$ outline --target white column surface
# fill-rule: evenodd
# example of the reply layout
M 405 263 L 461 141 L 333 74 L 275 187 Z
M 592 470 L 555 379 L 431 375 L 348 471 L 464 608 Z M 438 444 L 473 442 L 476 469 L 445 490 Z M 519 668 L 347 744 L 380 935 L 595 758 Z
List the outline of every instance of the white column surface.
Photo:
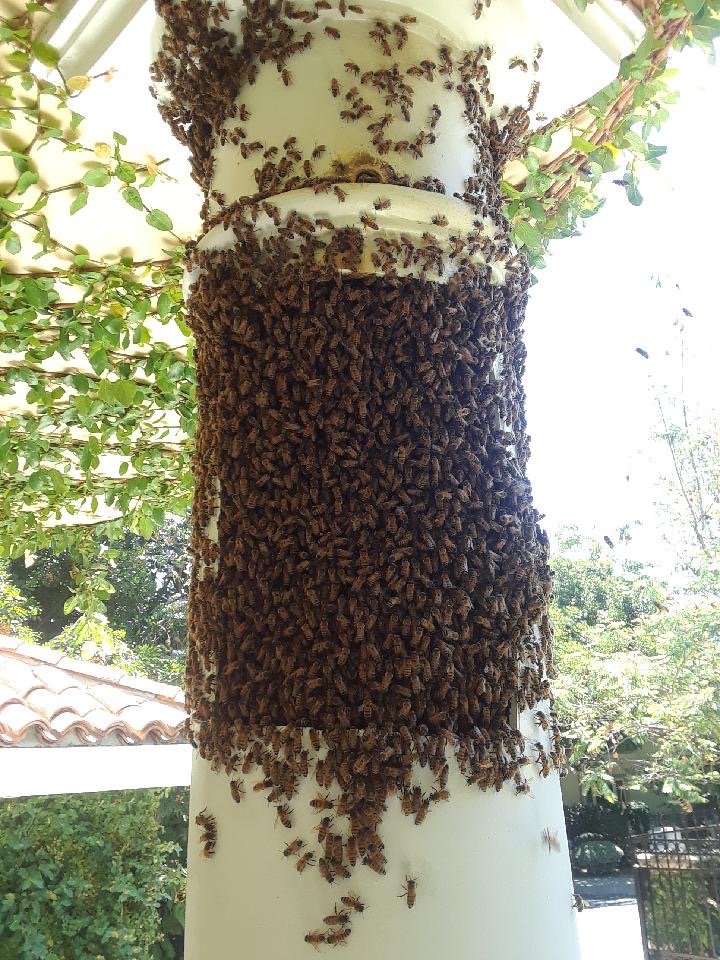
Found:
M 499 792 L 469 788 L 453 760 L 448 785 L 450 801 L 435 804 L 422 825 L 403 815 L 398 797 L 391 797 L 380 830 L 388 860 L 385 877 L 358 863 L 350 880 L 326 884 L 315 866 L 298 874 L 294 857 L 283 857 L 283 848 L 297 837 L 307 839 L 308 849 L 320 852 L 313 829 L 321 817 L 308 804 L 320 792 L 313 779 L 304 780 L 292 801 L 293 827 L 289 830 L 275 822 L 275 810 L 251 785 L 260 775 L 245 777 L 246 797 L 238 804 L 231 797 L 227 776 L 196 756 L 193 763 L 185 960 L 289 960 L 313 956 L 313 947 L 303 941 L 306 932 L 327 929 L 322 920 L 350 892 L 367 905 L 364 914 L 355 914 L 342 955 L 346 960 L 575 960 L 579 955 L 559 779 L 556 773 L 545 780 L 525 766 L 531 793 L 518 796 L 510 783 Z M 217 819 L 217 850 L 209 860 L 202 857 L 200 831 L 193 819 L 203 807 Z M 410 911 L 401 893 L 406 877 L 417 877 L 417 900 Z M 542 837 L 546 828 L 556 838 L 560 850 L 550 849 Z M 320 951 L 335 949 L 321 944 Z

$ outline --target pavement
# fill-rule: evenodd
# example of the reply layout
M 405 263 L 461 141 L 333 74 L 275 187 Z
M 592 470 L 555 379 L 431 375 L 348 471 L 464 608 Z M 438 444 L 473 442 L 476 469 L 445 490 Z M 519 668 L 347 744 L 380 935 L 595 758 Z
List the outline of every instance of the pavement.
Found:
M 599 877 L 577 876 L 574 883 L 575 892 L 582 896 L 586 907 L 578 914 L 578 926 L 581 949 L 581 960 L 643 960 L 643 953 L 638 912 L 632 875 L 627 872 L 615 875 Z

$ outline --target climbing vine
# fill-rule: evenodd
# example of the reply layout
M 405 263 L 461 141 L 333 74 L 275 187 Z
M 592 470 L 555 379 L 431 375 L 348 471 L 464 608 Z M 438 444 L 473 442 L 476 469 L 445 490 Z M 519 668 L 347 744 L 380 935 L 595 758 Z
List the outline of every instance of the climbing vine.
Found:
M 58 67 L 58 50 L 37 39 L 39 20 L 53 14 L 54 2 L 26 2 L 18 16 L 0 16 L 0 461 L 0 553 L 13 556 L 44 547 L 75 550 L 90 568 L 90 580 L 101 578 L 91 560 L 98 542 L 112 540 L 125 528 L 149 537 L 167 512 L 181 512 L 192 497 L 191 460 L 195 412 L 192 342 L 185 321 L 181 282 L 184 239 L 175 234 L 171 217 L 149 201 L 155 181 L 164 176 L 162 162 L 135 160 L 122 133 L 115 132 L 110 143 L 89 142 L 75 102 L 82 90 L 107 78 L 96 76 L 65 77 Z M 712 41 L 720 32 L 720 0 L 647 0 L 639 5 L 649 31 L 635 53 L 622 62 L 618 78 L 584 104 L 530 135 L 521 167 L 502 184 L 516 244 L 525 248 L 534 269 L 542 267 L 550 239 L 573 235 L 603 205 L 598 186 L 609 175 L 625 190 L 631 203 L 641 203 L 639 181 L 644 164 L 656 167 L 666 149 L 653 141 L 676 97 L 667 63 L 670 51 L 690 44 L 712 52 Z M 58 238 L 46 210 L 51 195 L 63 194 L 71 216 L 92 202 L 95 193 L 115 189 L 144 222 L 162 232 L 167 255 L 156 261 L 96 259 L 91 250 L 66 245 Z M 78 179 L 49 187 L 44 149 L 51 140 L 80 159 Z M 581 10 L 593 0 L 574 0 Z

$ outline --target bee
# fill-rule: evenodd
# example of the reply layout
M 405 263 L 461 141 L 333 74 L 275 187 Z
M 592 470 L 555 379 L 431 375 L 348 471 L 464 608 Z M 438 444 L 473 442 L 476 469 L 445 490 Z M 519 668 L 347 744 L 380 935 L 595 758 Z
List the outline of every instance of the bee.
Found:
M 341 902 L 351 910 L 360 913 L 364 912 L 365 908 L 365 904 L 360 901 L 358 897 L 352 894 L 350 894 L 341 898 Z
M 334 876 L 327 858 L 320 858 L 318 862 L 318 868 L 321 876 L 326 882 L 330 884 L 334 883 Z
M 316 146 L 312 153 L 312 160 L 318 160 L 326 151 L 326 146 L 322 144 L 317 146 Z
M 348 10 L 358 15 L 364 15 L 364 9 L 360 6 L 356 4 L 348 4 Z
M 245 797 L 245 788 L 241 781 L 235 780 L 230 780 L 230 786 L 231 794 L 235 802 L 239 803 Z
M 316 828 L 318 833 L 318 843 L 324 843 L 333 824 L 333 820 L 329 817 L 324 817 Z
M 327 26 L 324 29 L 325 34 L 330 37 L 334 39 L 340 39 L 340 31 L 333 27 Z
M 417 878 L 411 878 L 406 875 L 406 882 L 403 886 L 403 893 L 399 896 L 406 898 L 407 905 L 410 910 L 415 905 L 416 897 Z
M 365 214 L 361 214 L 360 219 L 363 225 L 367 228 L 375 230 L 379 229 L 377 222 L 369 216 Z
M 436 214 L 432 217 L 431 221 L 434 225 L 444 227 L 448 226 L 448 218 L 440 214 Z
M 337 184 L 333 186 L 333 190 L 337 197 L 340 202 L 344 202 L 348 194 Z
M 289 830 L 292 826 L 292 822 L 291 818 L 292 810 L 287 804 L 283 804 L 276 807 L 277 815 L 276 822 L 278 818 L 283 826 Z
M 436 802 L 447 801 L 450 797 L 450 792 L 446 789 L 441 789 L 441 790 L 433 792 L 429 795 L 429 800 L 432 802 Z
M 517 795 L 528 794 L 530 793 L 530 786 L 528 782 L 523 780 L 523 781 L 516 783 L 516 787 L 515 787 Z
M 558 831 L 551 832 L 549 828 L 545 827 L 541 834 L 543 842 L 547 847 L 550 854 L 554 851 L 559 852 L 561 851 L 561 845 L 558 839 Z
M 430 801 L 428 798 L 423 798 L 421 807 L 416 813 L 414 820 L 416 825 L 423 823 L 426 818 L 429 809 Z
M 297 855 L 302 848 L 305 844 L 303 840 L 298 838 L 292 842 L 284 849 L 283 854 L 286 857 Z
M 253 785 L 253 792 L 259 792 L 272 788 L 273 782 L 271 778 L 267 778 L 257 782 Z
M 339 913 L 335 904 L 335 912 L 325 917 L 322 922 L 329 926 L 344 926 L 350 922 L 350 915 L 348 911 L 340 911 Z
M 328 793 L 323 797 L 319 795 L 309 803 L 313 809 L 321 811 L 332 809 L 334 808 L 334 801 L 330 800 L 329 796 Z
M 384 210 L 390 208 L 391 204 L 390 200 L 386 198 L 379 198 L 373 202 L 374 210 Z
M 344 65 L 346 71 L 356 76 L 360 75 L 360 68 L 357 64 L 352 61 L 347 61 Z
M 306 934 L 304 938 L 305 942 L 312 945 L 317 950 L 319 949 L 319 945 L 327 942 L 327 934 L 319 931 L 314 931 Z
M 578 913 L 583 911 L 585 907 L 585 902 L 583 898 L 577 893 L 572 893 L 572 908 L 577 909 Z
M 315 853 L 309 851 L 299 857 L 296 866 L 297 872 L 302 873 L 309 866 L 313 866 L 315 859 Z
M 283 68 L 281 72 L 282 81 L 286 87 L 289 86 L 292 80 L 292 76 L 289 70 Z
M 344 928 L 340 930 L 331 932 L 327 934 L 326 939 L 327 943 L 334 946 L 344 944 L 351 932 L 350 928 Z
M 528 72 L 528 66 L 526 62 L 522 59 L 518 57 L 515 57 L 510 60 L 509 65 L 509 69 L 513 69 L 520 68 L 524 72 Z
M 338 97 L 340 90 L 339 84 L 337 80 L 333 78 L 330 84 L 330 91 L 333 97 L 336 98 Z
M 202 829 L 201 838 L 201 842 L 203 846 L 203 857 L 208 858 L 214 855 L 217 838 L 217 829 L 215 817 L 206 813 L 207 808 L 204 808 L 195 818 L 195 822 Z

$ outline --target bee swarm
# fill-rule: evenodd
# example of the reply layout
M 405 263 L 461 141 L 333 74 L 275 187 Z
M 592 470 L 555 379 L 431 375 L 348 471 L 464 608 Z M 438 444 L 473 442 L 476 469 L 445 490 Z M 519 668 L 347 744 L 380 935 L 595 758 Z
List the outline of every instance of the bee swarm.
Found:
M 352 173 L 340 165 L 327 177 L 313 170 L 326 146 L 303 150 L 291 135 L 281 149 L 228 132 L 227 120 L 248 121 L 239 96 L 265 62 L 273 61 L 287 87 L 303 62 L 287 66 L 321 34 L 332 43 L 338 26 L 312 26 L 329 4 L 247 2 L 238 42 L 222 28 L 224 6 L 203 0 L 156 0 L 167 26 L 153 75 L 172 95 L 159 109 L 192 153 L 194 177 L 210 191 L 214 144 L 233 135 L 244 158 L 256 156 L 258 193 L 204 213 L 206 228 L 221 222 L 236 240 L 230 250 L 196 247 L 191 254 L 195 277 L 187 308 L 197 343 L 198 421 L 187 688 L 192 735 L 202 755 L 229 774 L 257 772 L 282 825 L 292 828 L 292 801 L 299 780 L 311 776 L 318 782 L 318 860 L 301 837 L 286 848 L 301 872 L 314 865 L 329 883 L 348 878 L 358 862 L 384 874 L 385 855 L 379 827 L 392 794 L 419 825 L 433 803 L 448 800 L 448 753 L 453 753 L 469 784 L 500 790 L 508 780 L 525 792 L 522 765 L 537 761 L 542 775 L 561 762 L 560 738 L 551 713 L 537 709 L 550 698 L 551 654 L 547 608 L 551 585 L 546 544 L 527 483 L 522 328 L 529 281 L 525 259 L 513 254 L 498 190 L 498 171 L 526 135 L 528 109 L 489 115 L 488 47 L 454 60 L 448 47 L 404 72 L 395 64 L 377 70 L 350 60 L 326 93 L 347 114 L 342 120 L 367 123 L 369 150 L 418 156 L 434 139 L 442 113 L 436 104 L 420 133 L 395 142 L 388 132 L 392 123 L 410 122 L 414 82 L 436 82 L 460 96 L 477 161 L 460 199 L 499 228 L 484 265 L 471 262 L 464 241 L 442 251 L 429 233 L 421 241 L 373 239 L 375 276 L 359 272 L 363 252 L 389 204 L 381 195 L 356 227 L 333 231 L 331 221 L 294 215 L 282 221 L 268 197 L 308 185 L 343 202 Z M 368 20 L 375 61 L 403 49 L 414 17 L 393 24 Z M 552 742 L 536 761 L 513 722 L 513 707 L 535 710 Z M 430 175 L 416 180 L 378 159 L 383 182 L 443 194 L 444 182 Z M 307 943 L 342 943 L 349 932 L 349 913 L 335 911 L 328 931 L 308 932 Z M 389 112 L 378 117 L 359 91 L 362 85 L 386 95 Z M 413 779 L 417 765 L 431 768 L 436 787 L 427 797 Z M 276 222 L 277 234 L 262 239 L 253 227 L 261 209 Z M 504 284 L 491 282 L 490 253 L 509 264 Z M 445 284 L 427 278 L 443 261 L 453 261 L 455 270 Z M 415 903 L 415 880 L 407 878 L 406 905 Z M 362 16 L 361 7 L 343 4 L 342 16 Z M 438 212 L 431 223 L 445 228 L 448 218 Z M 329 241 L 316 237 L 319 226 L 331 231 Z M 470 4 L 479 17 L 487 2 Z M 217 538 L 206 534 L 217 521 Z

